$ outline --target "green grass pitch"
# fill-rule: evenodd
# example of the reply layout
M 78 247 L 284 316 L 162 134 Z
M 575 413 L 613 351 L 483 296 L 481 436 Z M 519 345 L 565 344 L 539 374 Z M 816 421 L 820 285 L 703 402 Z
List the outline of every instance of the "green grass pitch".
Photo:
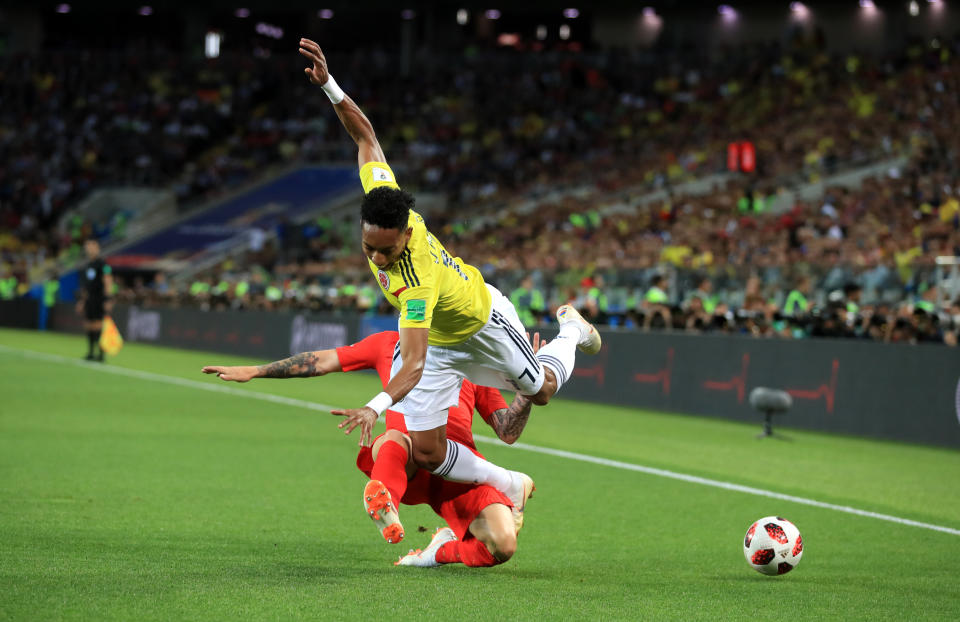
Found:
M 408 535 L 401 545 L 386 545 L 363 512 L 360 496 L 364 479 L 354 466 L 357 436 L 343 437 L 333 416 L 296 407 L 100 371 L 86 365 L 25 355 L 21 349 L 77 358 L 86 350 L 83 337 L 0 330 L 0 352 L 0 620 L 245 620 L 249 619 L 634 620 L 960 619 L 960 536 L 497 445 L 479 446 L 492 461 L 530 473 L 538 483 L 514 559 L 493 569 L 394 567 L 391 562 L 412 546 L 424 546 L 438 520 L 425 506 L 400 510 Z M 522 442 L 730 482 L 960 529 L 960 451 L 791 431 L 792 442 L 754 439 L 760 426 L 560 400 L 534 412 Z M 791 519 L 802 531 L 806 552 L 798 568 L 784 577 L 765 577 L 748 568 L 741 551 L 743 534 L 753 520 L 773 513 Z M 376 378 L 363 373 L 315 379 L 261 380 L 232 387 L 340 406 L 359 406 L 378 390 Z M 203 364 L 251 362 L 231 357 L 130 344 L 108 364 L 214 384 L 219 380 L 198 373 Z M 480 423 L 475 433 L 492 436 Z

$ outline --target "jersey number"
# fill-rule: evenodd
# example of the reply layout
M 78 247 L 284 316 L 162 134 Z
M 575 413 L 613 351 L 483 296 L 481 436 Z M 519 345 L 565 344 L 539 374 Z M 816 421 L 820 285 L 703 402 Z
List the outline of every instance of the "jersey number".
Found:
M 463 272 L 460 265 L 448 254 L 446 250 L 441 248 L 439 257 L 434 251 L 436 251 L 436 247 L 432 235 L 428 233 L 426 237 L 431 248 L 431 255 L 433 256 L 435 264 L 443 264 L 444 266 L 453 268 L 462 279 L 469 282 L 469 277 L 465 274 Z

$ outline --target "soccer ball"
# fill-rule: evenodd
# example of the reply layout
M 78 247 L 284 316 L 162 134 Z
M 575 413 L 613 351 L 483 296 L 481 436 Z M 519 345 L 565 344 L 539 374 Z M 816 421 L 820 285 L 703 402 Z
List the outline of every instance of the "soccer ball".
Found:
M 791 522 L 781 517 L 769 516 L 758 520 L 750 526 L 744 537 L 743 550 L 747 563 L 758 572 L 768 575 L 780 575 L 789 572 L 800 562 L 803 552 L 803 542 L 798 528 Z

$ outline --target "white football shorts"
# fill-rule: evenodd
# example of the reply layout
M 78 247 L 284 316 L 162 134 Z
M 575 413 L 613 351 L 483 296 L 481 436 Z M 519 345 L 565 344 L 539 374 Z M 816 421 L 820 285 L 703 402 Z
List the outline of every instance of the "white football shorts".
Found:
M 477 385 L 516 391 L 528 395 L 536 394 L 544 383 L 544 371 L 525 335 L 525 330 L 512 303 L 499 290 L 488 284 L 492 299 L 490 318 L 482 329 L 462 343 L 451 346 L 428 346 L 423 375 L 418 385 L 391 409 L 404 415 L 406 425 L 409 431 L 431 430 L 446 424 L 448 408 L 458 404 L 461 384 L 465 378 Z M 403 364 L 397 344 L 391 371 L 391 378 L 397 374 Z

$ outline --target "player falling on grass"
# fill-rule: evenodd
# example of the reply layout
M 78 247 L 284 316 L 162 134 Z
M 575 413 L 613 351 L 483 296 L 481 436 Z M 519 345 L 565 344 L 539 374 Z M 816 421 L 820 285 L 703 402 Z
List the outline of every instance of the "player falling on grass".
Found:
M 428 547 L 402 557 L 397 565 L 428 566 L 460 562 L 472 567 L 492 566 L 507 561 L 516 549 L 516 528 L 511 512 L 512 502 L 499 491 L 490 486 L 447 481 L 415 467 L 410 459 L 411 443 L 401 414 L 386 410 L 386 432 L 375 439 L 371 447 L 361 446 L 356 465 L 371 479 L 364 494 L 365 508 L 388 542 L 399 542 L 405 536 L 397 512 L 390 499 L 396 499 L 408 505 L 429 504 L 450 526 L 439 530 Z M 375 369 L 386 387 L 400 334 L 390 331 L 375 334 L 355 344 L 335 349 L 302 353 L 281 361 L 259 366 L 207 366 L 201 370 L 227 381 L 245 382 L 253 378 L 282 378 L 321 376 L 332 372 Z M 478 455 L 471 431 L 474 407 L 504 442 L 512 443 L 519 437 L 528 419 L 531 403 L 519 395 L 509 407 L 497 390 L 463 382 L 457 406 L 450 408 L 447 435 Z M 538 336 L 534 342 L 534 349 L 539 347 Z
M 82 283 L 81 298 L 77 304 L 77 312 L 84 314 L 84 328 L 86 332 L 88 343 L 88 351 L 85 360 L 104 362 L 104 352 L 100 345 L 100 340 L 110 292 L 112 288 L 112 274 L 110 266 L 100 257 L 100 247 L 98 241 L 90 239 L 85 242 L 84 249 L 89 262 L 79 275 Z
M 524 474 L 507 470 L 482 459 L 446 435 L 447 410 L 457 404 L 461 380 L 467 378 L 480 385 L 514 389 L 538 405 L 546 404 L 573 372 L 576 349 L 596 354 L 601 346 L 600 334 L 569 305 L 558 309 L 559 337 L 535 354 L 524 336 L 524 329 L 511 302 L 496 289 L 486 284 L 478 270 L 449 254 L 440 242 L 427 230 L 422 217 L 413 210 L 414 198 L 398 186 L 368 119 L 330 75 L 321 48 L 311 40 L 301 39 L 299 52 L 312 62 L 305 72 L 313 84 L 321 85 L 348 133 L 357 144 L 360 176 L 365 193 L 361 207 L 362 249 L 386 299 L 399 310 L 399 354 L 394 360 L 389 385 L 362 408 L 333 411 L 346 417 L 340 425 L 348 434 L 359 425 L 362 444 L 369 441 L 373 424 L 384 410 L 390 407 L 403 414 L 412 444 L 413 461 L 420 467 L 450 480 L 491 484 L 512 500 L 518 522 L 534 482 Z

